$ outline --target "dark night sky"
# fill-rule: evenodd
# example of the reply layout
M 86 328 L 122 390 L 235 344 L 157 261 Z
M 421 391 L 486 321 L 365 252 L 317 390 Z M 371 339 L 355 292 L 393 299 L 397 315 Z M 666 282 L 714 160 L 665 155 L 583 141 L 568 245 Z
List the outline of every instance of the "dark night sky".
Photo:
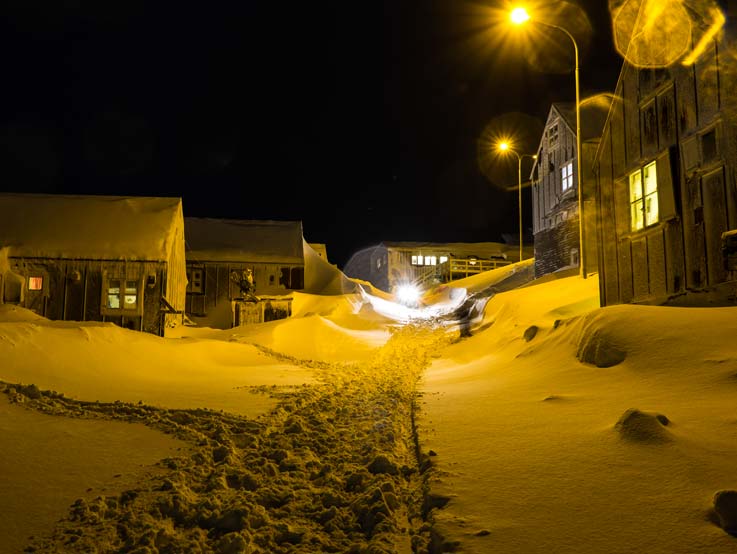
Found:
M 537 119 L 524 124 L 529 134 L 537 134 L 552 101 L 573 101 L 573 74 L 537 71 L 524 61 L 535 58 L 529 43 L 503 36 L 506 25 L 492 26 L 493 16 L 509 4 L 491 1 L 437 0 L 376 0 L 372 1 L 168 3 L 136 0 L 96 2 L 35 2 L 15 0 L 1 10 L 0 45 L 3 51 L 0 126 L 0 191 L 183 196 L 185 215 L 240 218 L 302 219 L 307 241 L 327 243 L 330 259 L 342 266 L 351 252 L 382 240 L 495 241 L 517 229 L 516 192 L 502 192 L 499 186 L 516 184 L 516 165 L 500 163 L 492 182 L 478 170 L 477 143 L 485 128 L 496 130 L 515 111 Z M 582 94 L 614 88 L 621 61 L 613 52 L 607 2 L 582 2 L 593 33 L 580 33 Z M 550 58 L 555 45 L 548 36 L 537 51 Z M 555 21 L 564 26 L 574 25 L 569 14 Z M 530 152 L 537 146 L 538 135 L 522 148 Z M 562 38 L 563 56 L 570 47 Z

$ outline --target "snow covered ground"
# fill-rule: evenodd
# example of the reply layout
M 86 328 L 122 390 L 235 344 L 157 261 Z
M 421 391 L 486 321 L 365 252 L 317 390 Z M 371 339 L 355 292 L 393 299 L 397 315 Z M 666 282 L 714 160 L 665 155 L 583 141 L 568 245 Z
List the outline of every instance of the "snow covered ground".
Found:
M 226 331 L 184 328 L 164 339 L 101 324 L 49 322 L 17 308 L 0 307 L 0 375 L 2 396 L 0 442 L 14 447 L 0 451 L 0 467 L 14 478 L 0 482 L 1 517 L 13 540 L 0 540 L 0 554 L 15 552 L 31 533 L 37 552 L 445 552 L 710 552 L 736 552 L 737 538 L 724 532 L 712 507 L 715 492 L 737 488 L 737 339 L 737 308 L 598 307 L 597 278 L 563 277 L 487 297 L 488 287 L 523 283 L 524 262 L 458 283 L 425 296 L 426 303 L 454 308 L 469 294 L 477 315 L 463 335 L 446 320 L 393 318 L 384 298 L 374 300 L 360 294 L 296 295 L 292 319 Z M 60 485 L 53 500 L 45 483 Z M 8 482 L 29 484 L 22 493 Z M 329 283 L 343 283 L 325 270 Z

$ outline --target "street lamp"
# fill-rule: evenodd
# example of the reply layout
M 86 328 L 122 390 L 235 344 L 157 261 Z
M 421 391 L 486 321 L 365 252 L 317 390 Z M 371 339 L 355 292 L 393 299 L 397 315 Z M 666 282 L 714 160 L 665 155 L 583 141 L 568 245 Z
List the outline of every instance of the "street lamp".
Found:
M 522 209 L 522 187 L 521 170 L 522 158 L 529 157 L 534 160 L 537 159 L 537 155 L 524 154 L 520 155 L 516 150 L 512 149 L 509 143 L 505 141 L 502 141 L 497 144 L 497 150 L 502 153 L 511 152 L 517 157 L 518 163 L 518 194 L 519 216 L 519 260 L 523 261 L 523 232 Z
M 510 12 L 510 19 L 514 25 L 520 25 L 528 21 L 558 30 L 564 33 L 571 41 L 574 47 L 575 61 L 575 103 L 576 125 L 577 192 L 577 197 L 579 216 L 579 252 L 580 274 L 584 280 L 587 276 L 585 268 L 584 229 L 584 208 L 582 184 L 581 163 L 582 154 L 581 147 L 580 106 L 579 67 L 579 59 L 578 46 L 575 39 L 569 31 L 562 27 L 552 24 L 531 18 L 527 11 L 522 7 L 517 7 Z

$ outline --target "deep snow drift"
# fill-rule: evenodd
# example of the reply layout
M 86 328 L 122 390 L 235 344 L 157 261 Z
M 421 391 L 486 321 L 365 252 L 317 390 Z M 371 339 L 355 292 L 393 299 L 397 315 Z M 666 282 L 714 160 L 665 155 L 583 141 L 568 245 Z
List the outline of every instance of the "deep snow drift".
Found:
M 719 526 L 729 527 L 734 493 L 718 494 L 719 514 L 713 508 L 716 492 L 737 489 L 734 466 L 737 455 L 737 308 L 598 307 L 597 279 L 556 278 L 489 297 L 483 290 L 520 275 L 520 264 L 473 278 L 461 293 L 443 289 L 425 297 L 425 302 L 456 303 L 459 294 L 478 295 L 476 319 L 463 337 L 449 322 L 416 318 L 408 325 L 378 313 L 363 293 L 329 296 L 297 295 L 293 319 L 227 331 L 180 328 L 178 338 L 161 339 L 101 324 L 53 323 L 7 307 L 0 310 L 0 379 L 8 383 L 31 383 L 58 393 L 41 393 L 34 387 L 0 386 L 10 400 L 42 412 L 71 433 L 82 417 L 103 425 L 125 425 L 137 434 L 142 422 L 177 449 L 155 465 L 151 456 L 141 461 L 141 471 L 121 470 L 126 484 L 103 491 L 83 472 L 68 499 L 66 518 L 53 528 L 34 529 L 37 551 L 234 552 L 581 552 L 735 552 L 737 540 Z M 67 455 L 63 466 L 24 466 L 39 441 L 18 442 L 12 457 L 0 451 L 0 465 L 13 466 L 18 479 L 32 481 L 40 470 L 51 484 L 84 460 Z M 23 430 L 19 406 L 9 405 L 8 426 Z M 11 507 L 13 499 L 0 485 L 0 503 Z M 44 503 L 42 489 L 24 504 Z M 33 517 L 8 510 L 11 518 Z M 13 552 L 1 540 L 0 552 Z

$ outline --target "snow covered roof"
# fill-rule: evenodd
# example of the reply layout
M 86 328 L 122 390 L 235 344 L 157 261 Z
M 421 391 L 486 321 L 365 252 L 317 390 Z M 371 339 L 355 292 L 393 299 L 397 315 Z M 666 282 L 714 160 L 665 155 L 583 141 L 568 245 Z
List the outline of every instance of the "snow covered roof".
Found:
M 447 253 L 455 257 L 462 258 L 474 256 L 480 258 L 502 257 L 506 258 L 507 252 L 516 252 L 518 247 L 502 243 L 490 242 L 464 243 L 405 242 L 385 241 L 381 243 L 387 248 L 396 249 L 412 250 L 421 253 L 428 252 Z
M 304 263 L 302 221 L 238 220 L 188 217 L 184 219 L 185 229 L 187 261 L 192 262 L 218 261 L 223 262 L 263 262 L 300 264 Z
M 71 195 L 2 193 L 0 197 L 0 247 L 9 247 L 9 256 L 66 259 L 133 260 L 167 261 L 174 245 L 177 230 L 182 228 L 182 207 L 180 198 L 156 197 L 84 196 Z

